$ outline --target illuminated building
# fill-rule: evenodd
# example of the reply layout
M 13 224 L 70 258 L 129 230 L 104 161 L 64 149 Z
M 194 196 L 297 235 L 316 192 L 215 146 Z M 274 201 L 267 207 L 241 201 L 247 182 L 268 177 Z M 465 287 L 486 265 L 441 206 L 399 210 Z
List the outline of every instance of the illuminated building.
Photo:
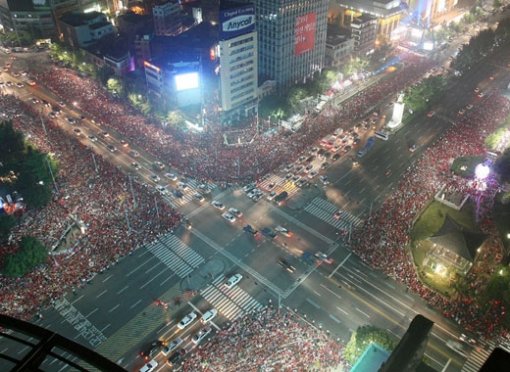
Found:
M 314 73 L 321 70 L 324 66 L 326 42 L 328 0 L 254 0 L 256 15 L 258 38 L 259 57 L 258 61 L 259 75 L 260 80 L 276 80 L 278 90 L 286 89 L 295 84 L 305 82 L 313 77 Z
M 352 20 L 350 24 L 351 32 L 351 36 L 353 40 L 354 44 L 354 51 L 359 55 L 365 55 L 370 53 L 374 51 L 377 34 L 377 19 L 369 15 L 365 14 Z
M 160 3 L 154 4 L 152 9 L 152 13 L 154 25 L 154 34 L 159 36 L 164 35 L 172 35 L 176 33 L 180 27 L 182 23 L 182 10 L 180 4 L 176 1 L 166 1 Z
M 326 46 L 325 66 L 330 67 L 338 67 L 342 65 L 352 54 L 354 46 L 354 40 L 346 34 L 333 33 L 328 31 Z
M 346 28 L 350 28 L 351 22 L 355 19 L 363 15 L 373 16 L 377 20 L 377 39 L 381 41 L 390 39 L 391 34 L 397 27 L 407 8 L 400 0 L 379 0 L 375 1 L 361 0 L 339 0 L 330 8 L 328 16 L 330 20 L 338 20 L 339 26 Z
M 409 7 L 412 17 L 415 21 L 417 25 L 422 27 L 427 28 L 434 24 L 441 17 L 452 10 L 457 4 L 459 0 L 411 0 L 409 3 Z

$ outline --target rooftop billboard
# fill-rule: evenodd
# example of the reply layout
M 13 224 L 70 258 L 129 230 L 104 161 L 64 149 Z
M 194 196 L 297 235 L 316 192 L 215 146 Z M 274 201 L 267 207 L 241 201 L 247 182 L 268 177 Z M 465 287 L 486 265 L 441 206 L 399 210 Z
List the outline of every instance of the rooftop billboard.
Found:
M 220 40 L 228 40 L 243 34 L 248 33 L 253 31 L 255 27 L 255 10 L 253 5 L 245 6 L 227 9 L 220 9 Z

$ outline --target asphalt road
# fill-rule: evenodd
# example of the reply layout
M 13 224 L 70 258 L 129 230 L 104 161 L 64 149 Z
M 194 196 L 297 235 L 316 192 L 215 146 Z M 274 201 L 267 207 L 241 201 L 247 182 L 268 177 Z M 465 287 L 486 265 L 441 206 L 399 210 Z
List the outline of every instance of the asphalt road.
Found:
M 156 338 L 170 339 L 178 335 L 184 338 L 187 351 L 193 348 L 190 337 L 200 327 L 197 323 L 183 331 L 177 331 L 176 324 L 183 315 L 193 309 L 202 312 L 213 306 L 221 311 L 213 324 L 220 326 L 241 314 L 272 302 L 296 310 L 310 321 L 345 341 L 359 325 L 372 324 L 388 330 L 400 338 L 416 313 L 424 314 L 437 322 L 426 353 L 434 368 L 455 371 L 460 369 L 466 358 L 445 347 L 446 340 L 457 338 L 460 332 L 457 326 L 444 319 L 421 300 L 394 281 L 366 267 L 339 240 L 334 222 L 323 214 L 309 213 L 306 209 L 315 201 L 324 200 L 361 220 L 378 207 L 387 193 L 411 163 L 449 127 L 458 110 L 476 99 L 472 90 L 479 81 L 487 90 L 502 82 L 507 75 L 506 67 L 487 64 L 476 70 L 467 82 L 461 84 L 434 109 L 437 113 L 432 119 L 424 115 L 400 130 L 387 141 L 379 141 L 355 168 L 347 156 L 335 163 L 324 172 L 334 184 L 324 187 L 314 187 L 296 194 L 284 208 L 264 200 L 254 203 L 239 189 L 214 189 L 205 202 L 187 201 L 178 206 L 192 220 L 192 230 L 180 228 L 164 242 L 155 243 L 158 247 L 141 248 L 82 287 L 42 313 L 44 317 L 35 322 L 98 350 L 127 368 L 138 367 L 143 363 L 137 355 L 142 345 Z M 92 144 L 94 150 L 134 173 L 130 163 L 135 160 L 143 166 L 139 181 L 153 184 L 148 177 L 152 174 L 152 159 L 140 151 L 141 156 L 134 160 L 122 146 L 113 132 L 110 137 Z M 258 229 L 282 225 L 294 233 L 290 238 L 280 234 L 273 240 L 263 237 L 255 238 L 241 230 L 247 222 Z M 232 224 L 221 217 L 221 212 L 209 205 L 212 198 L 243 211 L 243 216 Z M 303 252 L 329 252 L 335 263 L 317 266 L 299 259 Z M 41 88 L 11 89 L 27 100 L 34 94 L 51 102 L 59 101 Z M 240 271 L 244 277 L 236 289 L 227 291 L 221 285 L 223 276 Z M 88 119 L 79 125 L 85 133 L 100 131 Z M 276 262 L 283 257 L 296 268 L 295 272 L 286 271 Z M 105 144 L 114 144 L 119 150 L 114 156 L 105 149 Z M 491 81 L 486 78 L 495 68 L 502 77 Z M 408 152 L 408 143 L 411 139 L 419 145 L 414 153 Z M 77 115 L 74 107 L 66 107 L 62 115 Z M 184 294 L 188 290 L 198 290 L 200 295 L 187 298 Z M 61 120 L 62 125 L 72 136 L 72 126 Z M 157 299 L 167 303 L 168 308 L 157 305 Z M 53 363 L 54 371 L 61 368 L 57 361 Z M 191 187 L 187 194 L 194 192 L 197 188 Z M 0 78 L 6 81 L 6 73 Z

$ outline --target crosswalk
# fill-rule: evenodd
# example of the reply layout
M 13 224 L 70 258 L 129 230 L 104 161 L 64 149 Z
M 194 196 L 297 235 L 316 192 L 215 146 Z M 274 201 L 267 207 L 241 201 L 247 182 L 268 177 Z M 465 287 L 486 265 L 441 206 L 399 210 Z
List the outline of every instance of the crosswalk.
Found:
M 334 216 L 335 212 L 339 210 L 337 206 L 330 202 L 320 197 L 315 197 L 304 209 L 305 211 L 338 229 L 349 229 L 352 224 L 353 228 L 358 226 L 362 223 L 361 219 L 344 210 L 340 210 L 340 218 L 336 219 Z
M 182 278 L 186 277 L 189 274 L 197 267 L 204 262 L 204 258 L 191 248 L 185 244 L 178 238 L 170 233 L 159 238 L 155 241 L 147 245 L 146 248 L 159 259 L 177 275 Z
M 488 358 L 490 354 L 494 349 L 496 344 L 492 341 L 483 347 L 484 348 L 479 347 L 475 347 L 471 353 L 470 353 L 469 357 L 462 368 L 461 372 L 476 372 L 480 370 L 482 366 Z
M 194 200 L 193 195 L 196 193 L 200 193 L 205 196 L 205 194 L 213 191 L 218 186 L 214 183 L 203 183 L 206 187 L 205 190 L 200 189 L 199 187 L 202 183 L 194 179 L 189 179 L 185 182 L 189 187 L 185 190 L 178 189 L 183 194 L 182 197 L 176 196 L 172 191 L 168 197 L 172 206 L 176 208 L 184 206 Z
M 263 306 L 246 292 L 238 286 L 229 289 L 223 285 L 224 278 L 220 276 L 213 281 L 211 285 L 200 291 L 200 295 L 206 300 L 225 317 L 231 320 L 235 319 L 243 314 L 255 311 L 260 310 Z
M 271 175 L 262 181 L 258 183 L 258 187 L 263 190 L 269 191 L 274 191 L 278 194 L 284 191 L 288 192 L 289 198 L 298 193 L 300 189 L 296 186 L 292 180 L 286 179 L 280 175 L 275 174 L 271 174 Z M 275 184 L 272 188 L 268 185 Z

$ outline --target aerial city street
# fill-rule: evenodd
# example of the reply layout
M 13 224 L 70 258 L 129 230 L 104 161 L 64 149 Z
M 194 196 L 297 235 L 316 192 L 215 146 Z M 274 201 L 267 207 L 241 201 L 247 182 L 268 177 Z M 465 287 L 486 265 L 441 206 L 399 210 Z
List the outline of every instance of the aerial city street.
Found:
M 90 371 L 99 370 L 154 371 L 401 371 L 397 366 L 411 366 L 409 370 L 478 372 L 497 346 L 510 354 L 510 149 L 510 0 L 421 0 L 417 2 L 352 0 L 54 0 L 0 0 L 0 370 Z

